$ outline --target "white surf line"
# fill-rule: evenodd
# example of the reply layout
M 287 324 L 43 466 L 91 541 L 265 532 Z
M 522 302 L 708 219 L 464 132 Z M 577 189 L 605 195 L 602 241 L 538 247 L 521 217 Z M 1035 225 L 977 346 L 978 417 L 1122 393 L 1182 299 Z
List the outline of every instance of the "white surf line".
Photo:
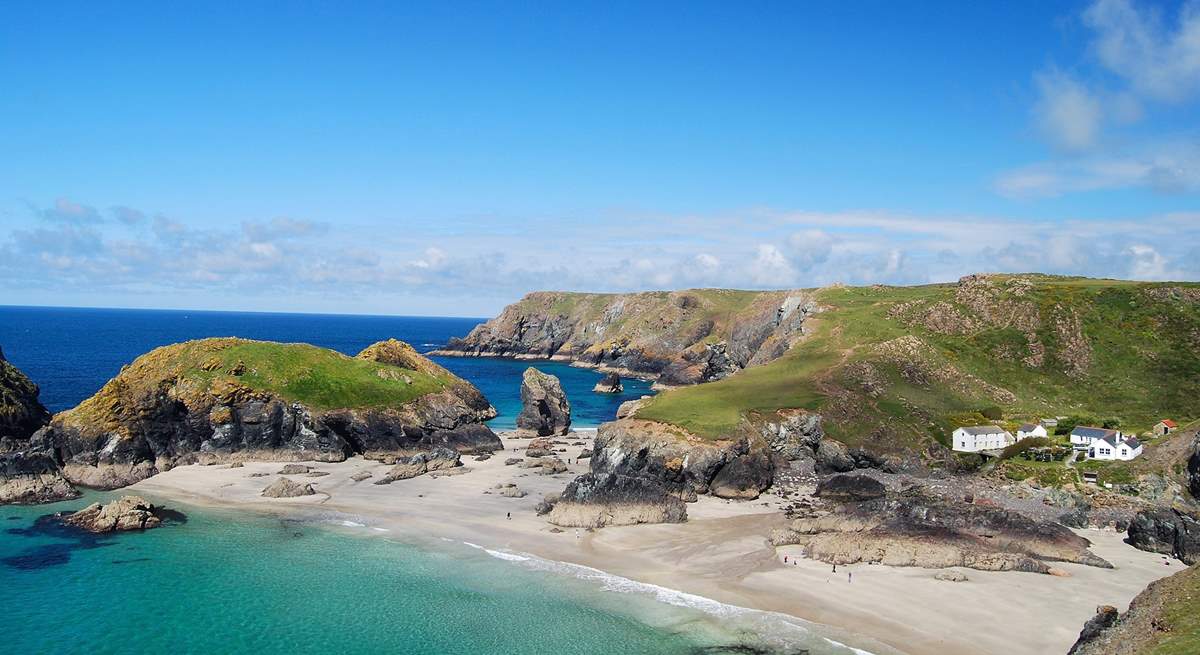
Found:
M 657 601 L 674 606 L 697 610 L 721 618 L 756 616 L 768 617 L 780 622 L 789 628 L 821 639 L 834 647 L 843 648 L 857 655 L 875 655 L 870 651 L 860 649 L 816 633 L 808 627 L 796 623 L 799 619 L 783 613 L 754 609 L 725 603 L 709 598 L 653 584 L 640 582 L 583 565 L 540 558 L 534 555 L 490 549 L 467 541 L 460 541 L 463 545 L 480 550 L 497 559 L 522 563 L 535 570 L 571 575 L 582 580 L 599 583 L 603 590 L 621 593 L 637 593 L 653 596 Z M 457 540 L 442 537 L 446 541 L 453 542 Z

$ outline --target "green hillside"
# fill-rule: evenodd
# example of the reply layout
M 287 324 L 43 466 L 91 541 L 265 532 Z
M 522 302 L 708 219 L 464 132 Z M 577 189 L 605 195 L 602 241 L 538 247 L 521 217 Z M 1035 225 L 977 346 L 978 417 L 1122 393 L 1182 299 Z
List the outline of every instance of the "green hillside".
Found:
M 1161 418 L 1189 419 L 1200 415 L 1200 284 L 1146 283 L 1035 275 L 969 276 L 958 283 L 910 287 L 836 287 L 816 291 L 816 299 L 826 310 L 809 320 L 810 334 L 778 360 L 708 385 L 670 390 L 649 401 L 637 416 L 678 425 L 707 438 L 732 435 L 743 419 L 789 407 L 821 411 L 829 434 L 851 445 L 869 445 L 881 450 L 914 448 L 944 437 L 956 425 L 981 422 L 998 407 L 1006 420 L 1075 415 L 1117 420 L 1127 429 L 1142 431 Z

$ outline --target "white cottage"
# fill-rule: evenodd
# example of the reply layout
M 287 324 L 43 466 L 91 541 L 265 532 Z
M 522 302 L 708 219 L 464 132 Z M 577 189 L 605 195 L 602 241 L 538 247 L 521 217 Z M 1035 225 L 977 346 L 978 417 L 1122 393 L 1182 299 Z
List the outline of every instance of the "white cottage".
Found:
M 1123 434 L 1118 430 L 1087 426 L 1076 426 L 1070 434 L 1070 440 L 1076 450 L 1088 450 L 1095 441 L 1102 439 L 1108 439 L 1110 442 L 1115 443 L 1123 438 Z
M 1045 438 L 1048 434 L 1047 429 L 1042 424 L 1034 423 L 1026 423 L 1019 427 L 1016 434 L 1016 439 L 1019 441 L 1028 438 Z
M 987 425 L 985 426 L 968 426 L 955 429 L 952 433 L 952 449 L 961 452 L 976 452 L 985 450 L 1002 449 L 1016 442 L 1012 434 L 995 425 Z
M 1142 453 L 1143 447 L 1137 439 L 1132 437 L 1114 439 L 1110 437 L 1106 437 L 1097 440 L 1092 443 L 1088 451 L 1089 458 L 1100 460 L 1117 460 L 1126 461 L 1134 459 Z

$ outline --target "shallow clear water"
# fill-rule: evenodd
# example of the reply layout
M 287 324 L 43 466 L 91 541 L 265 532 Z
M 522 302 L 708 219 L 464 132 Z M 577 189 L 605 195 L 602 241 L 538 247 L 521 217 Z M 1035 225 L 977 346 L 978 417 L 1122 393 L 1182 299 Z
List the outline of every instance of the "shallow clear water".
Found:
M 453 336 L 463 336 L 484 319 L 423 317 L 394 317 L 227 312 L 19 307 L 0 306 L 0 346 L 9 360 L 40 385 L 42 402 L 53 411 L 69 409 L 94 393 L 124 365 L 153 348 L 190 339 L 220 336 L 233 336 L 274 341 L 310 343 L 352 355 L 376 341 L 394 337 L 408 342 L 423 353 L 441 347 Z M 503 359 L 439 357 L 435 360 L 476 385 L 498 410 L 499 416 L 490 423 L 496 429 L 511 429 L 520 410 L 519 390 L 522 373 L 531 363 Z M 591 389 L 601 377 L 598 372 L 553 362 L 536 362 L 531 365 L 559 377 L 572 405 L 573 423 L 576 427 L 592 427 L 612 419 L 620 403 L 650 393 L 648 382 L 634 379 L 626 380 L 623 394 L 597 394 Z
M 709 648 L 762 643 L 757 635 L 766 624 L 723 617 L 684 603 L 658 603 L 654 594 L 598 572 L 555 570 L 555 563 L 539 562 L 531 567 L 512 554 L 501 560 L 469 546 L 445 541 L 419 547 L 378 533 L 368 526 L 334 527 L 340 518 L 326 515 L 301 519 L 183 506 L 188 519 L 156 530 L 85 540 L 77 533 L 45 532 L 34 528 L 37 516 L 115 495 L 91 493 L 87 498 L 49 506 L 0 508 L 0 589 L 5 590 L 4 651 L 14 653 L 254 653 L 258 655 L 310 653 L 556 653 L 560 654 L 728 652 Z M 849 652 L 816 638 L 813 653 Z M 810 648 L 814 637 L 793 637 Z

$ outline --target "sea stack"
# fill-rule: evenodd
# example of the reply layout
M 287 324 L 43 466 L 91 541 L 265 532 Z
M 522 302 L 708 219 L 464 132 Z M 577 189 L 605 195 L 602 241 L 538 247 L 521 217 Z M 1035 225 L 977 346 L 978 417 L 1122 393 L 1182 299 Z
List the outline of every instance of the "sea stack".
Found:
M 558 378 L 531 367 L 524 372 L 520 394 L 523 406 L 516 422 L 518 429 L 535 432 L 538 436 L 564 435 L 569 432 L 571 421 L 570 405 Z
M 593 391 L 599 393 L 623 393 L 623 385 L 620 377 L 616 372 L 611 372 L 607 374 L 594 386 Z

